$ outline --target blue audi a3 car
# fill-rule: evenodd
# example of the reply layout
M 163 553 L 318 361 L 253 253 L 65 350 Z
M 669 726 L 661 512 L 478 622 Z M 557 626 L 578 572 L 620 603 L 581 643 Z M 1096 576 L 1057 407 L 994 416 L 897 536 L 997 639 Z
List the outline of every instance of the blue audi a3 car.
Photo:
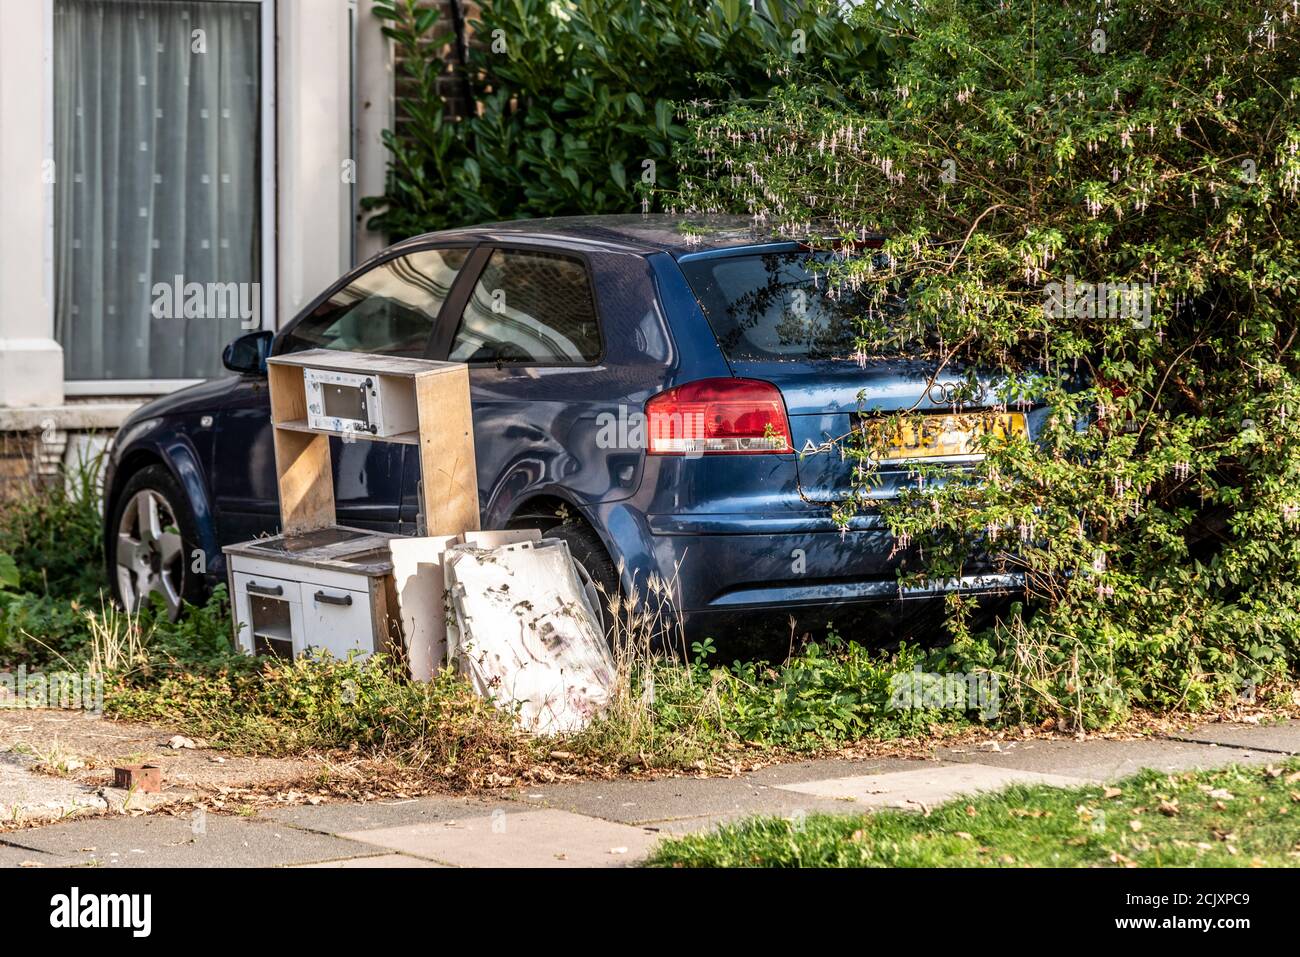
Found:
M 934 366 L 914 359 L 853 357 L 858 304 L 849 296 L 831 296 L 807 246 L 758 236 L 744 219 L 628 215 L 521 221 L 434 233 L 400 242 L 342 277 L 278 332 L 251 332 L 227 346 L 224 361 L 232 375 L 179 391 L 142 407 L 121 427 L 106 468 L 106 557 L 116 597 L 128 607 L 158 593 L 174 612 L 225 578 L 222 546 L 277 531 L 278 509 L 265 357 L 317 347 L 469 364 L 482 527 L 541 527 L 568 543 L 588 582 L 643 594 L 653 577 L 673 584 L 676 608 L 692 638 L 732 630 L 737 623 L 821 626 L 843 606 L 933 595 L 948 589 L 989 590 L 1012 584 L 1006 576 L 979 573 L 900 596 L 896 570 L 913 556 L 868 512 L 843 533 L 832 521 L 831 506 L 850 490 L 852 465 L 829 442 L 852 431 L 863 407 L 884 411 L 914 408 L 950 423 L 953 382 L 931 382 Z M 404 535 L 419 532 L 418 457 L 409 445 L 331 440 L 339 523 Z M 913 451 L 959 468 L 978 457 L 945 434 Z M 913 480 L 905 455 L 882 464 L 874 496 L 887 499 Z M 1032 438 L 1046 410 L 1027 407 L 1009 418 Z

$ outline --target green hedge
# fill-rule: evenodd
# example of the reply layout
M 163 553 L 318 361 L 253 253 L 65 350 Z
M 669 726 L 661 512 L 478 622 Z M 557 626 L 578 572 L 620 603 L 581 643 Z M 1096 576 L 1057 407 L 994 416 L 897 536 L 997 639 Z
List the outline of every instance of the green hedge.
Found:
M 375 6 L 399 54 L 399 113 L 404 119 L 384 139 L 392 155 L 386 195 L 365 201 L 375 213 L 368 225 L 397 239 L 430 230 L 514 218 L 636 211 L 645 197 L 658 209 L 655 193 L 673 189 L 677 178 L 670 156 L 672 145 L 686 136 L 680 113 L 693 103 L 755 96 L 794 74 L 843 80 L 881 77 L 887 49 L 876 30 L 848 25 L 830 0 L 796 3 L 766 2 L 761 13 L 742 0 L 583 0 L 484 0 L 480 20 L 472 22 L 468 70 L 437 55 L 454 39 L 435 9 L 417 6 L 416 0 L 388 0 Z M 450 72 L 467 84 L 477 115 L 448 120 L 442 79 Z
M 1015 441 L 991 452 L 970 483 L 926 482 L 883 511 L 890 527 L 924 549 L 924 575 L 958 575 L 974 549 L 1030 576 L 1032 608 L 984 634 L 971 634 L 955 602 L 949 661 L 959 668 L 990 667 L 1002 673 L 1007 701 L 1027 716 L 1099 725 L 1121 716 L 1135 703 L 1193 710 L 1286 682 L 1300 660 L 1300 24 L 1289 3 L 1037 0 L 933 0 L 908 24 L 881 23 L 868 3 L 855 13 L 865 27 L 893 30 L 898 51 L 885 89 L 850 79 L 830 90 L 799 82 L 699 119 L 675 155 L 689 174 L 677 202 L 683 209 L 731 209 L 795 223 L 820 223 L 843 238 L 883 232 L 889 261 L 852 256 L 828 278 L 909 295 L 906 323 L 863 321 L 859 346 L 869 354 L 891 340 L 956 380 L 976 366 L 999 371 L 1009 385 L 1002 398 L 1036 398 L 1055 409 L 1036 442 Z M 1150 317 L 1124 316 L 1118 306 L 1053 308 L 1071 282 L 1131 284 L 1152 294 Z M 861 492 L 872 482 L 871 451 L 845 438 L 845 452 L 863 464 Z M 842 518 L 872 505 L 860 497 L 843 503 Z M 736 180 L 725 174 L 735 167 L 755 172 Z

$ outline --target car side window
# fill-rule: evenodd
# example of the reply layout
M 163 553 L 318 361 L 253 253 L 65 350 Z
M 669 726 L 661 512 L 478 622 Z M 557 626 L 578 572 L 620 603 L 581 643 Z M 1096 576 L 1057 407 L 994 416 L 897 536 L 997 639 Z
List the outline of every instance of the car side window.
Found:
M 379 355 L 423 358 L 439 312 L 470 252 L 467 247 L 419 250 L 387 261 L 367 271 L 316 308 L 287 335 L 280 349 L 282 353 L 317 348 L 354 351 Z
M 462 315 L 451 344 L 449 359 L 471 363 L 520 362 L 543 364 L 588 363 L 598 359 L 602 351 L 594 298 L 585 264 L 578 258 L 547 252 L 497 249 L 492 253 L 477 282 Z

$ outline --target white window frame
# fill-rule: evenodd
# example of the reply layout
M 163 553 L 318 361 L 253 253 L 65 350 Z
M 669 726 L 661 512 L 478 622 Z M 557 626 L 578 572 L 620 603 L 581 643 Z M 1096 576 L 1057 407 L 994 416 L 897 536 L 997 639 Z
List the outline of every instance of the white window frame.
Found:
M 276 96 L 277 65 L 276 0 L 222 0 L 260 5 L 260 33 L 259 42 L 260 76 L 261 195 L 260 224 L 262 256 L 260 281 L 262 330 L 277 330 L 277 234 L 276 213 L 278 208 L 276 170 L 277 135 Z M 72 396 L 112 396 L 165 394 L 205 380 L 197 379 L 163 379 L 131 380 L 104 379 L 100 380 L 64 380 L 64 394 Z M 43 0 L 45 20 L 45 72 L 46 156 L 54 156 L 53 134 L 54 130 L 54 0 Z M 48 300 L 53 308 L 54 271 L 54 189 L 50 186 L 46 192 L 46 269 L 45 284 Z

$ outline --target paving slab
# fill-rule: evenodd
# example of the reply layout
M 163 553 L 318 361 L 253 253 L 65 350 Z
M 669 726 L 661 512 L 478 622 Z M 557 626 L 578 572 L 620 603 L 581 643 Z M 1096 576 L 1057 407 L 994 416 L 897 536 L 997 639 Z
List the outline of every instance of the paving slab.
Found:
M 989 746 L 968 746 L 938 749 L 935 755 L 946 761 L 971 763 L 1076 777 L 1095 782 L 1102 782 L 1133 774 L 1144 768 L 1167 772 L 1216 767 L 1238 763 L 1264 763 L 1270 755 L 1163 739 L 1122 740 L 1093 739 L 1074 741 L 1051 739 L 1030 739 L 1025 741 L 999 742 L 997 752 Z
M 1290 755 L 1300 754 L 1300 721 L 1287 720 L 1278 724 L 1214 723 L 1203 725 L 1185 733 L 1171 736 L 1184 741 L 1202 742 L 1259 752 Z
M 0 838 L 12 839 L 13 844 L 0 844 L 0 868 L 33 867 L 57 867 L 68 866 L 78 863 L 78 861 L 21 844 L 21 838 L 25 831 L 13 831 L 0 834 Z
M 294 869 L 362 869 L 366 868 L 385 869 L 428 868 L 439 868 L 445 866 L 435 862 L 400 854 L 380 854 L 363 857 L 344 858 L 340 860 L 307 864 L 293 865 Z
M 0 822 L 15 823 L 37 820 L 57 820 L 75 813 L 108 808 L 108 803 L 96 793 L 96 789 L 67 778 L 38 773 L 31 769 L 36 760 L 29 756 L 7 752 L 0 754 Z
M 816 810 L 831 812 L 838 810 L 835 800 L 794 794 L 771 785 L 757 783 L 748 776 L 733 778 L 668 778 L 646 781 L 615 781 L 563 784 L 521 789 L 512 794 L 521 803 L 557 809 L 619 823 L 659 828 L 674 821 L 697 820 L 696 827 L 708 825 L 706 819 L 715 821 L 759 814 L 778 815 Z
M 833 757 L 770 765 L 745 775 L 751 780 L 769 785 L 780 785 L 797 782 L 913 770 L 937 765 L 942 762 L 932 758 L 852 758 Z
M 125 867 L 206 867 L 279 866 L 323 861 L 375 853 L 372 846 L 273 823 L 207 814 L 198 826 L 188 818 L 149 816 L 88 819 L 14 832 L 0 833 L 0 845 L 23 847 L 61 859 L 65 863 Z
M 659 835 L 645 829 L 556 810 L 519 810 L 453 821 L 358 831 L 340 835 L 348 839 L 455 866 L 514 867 L 613 867 L 630 865 L 644 857 L 655 844 Z
M 275 821 L 301 828 L 332 834 L 424 823 L 434 823 L 490 814 L 496 808 L 509 806 L 507 802 L 479 797 L 457 796 L 431 796 L 413 799 L 372 801 L 362 804 L 329 802 L 318 805 L 287 806 L 259 811 L 258 818 Z
M 1080 778 L 974 764 L 953 764 L 883 774 L 833 778 L 819 781 L 799 782 L 782 785 L 783 789 L 822 798 L 843 799 L 853 802 L 853 809 L 893 807 L 910 808 L 931 807 L 960 795 L 996 791 L 1013 784 L 1047 784 L 1057 786 L 1077 786 L 1086 782 Z

